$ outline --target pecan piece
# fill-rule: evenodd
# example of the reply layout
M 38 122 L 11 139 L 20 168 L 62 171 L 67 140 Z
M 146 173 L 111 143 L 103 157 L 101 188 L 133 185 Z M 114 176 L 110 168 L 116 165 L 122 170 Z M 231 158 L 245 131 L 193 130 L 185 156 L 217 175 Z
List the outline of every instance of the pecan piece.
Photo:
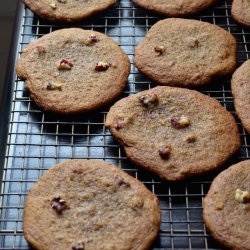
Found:
M 235 200 L 239 202 L 240 203 L 249 203 L 250 201 L 250 192 L 241 190 L 242 189 L 237 189 L 235 193 Z
M 111 64 L 110 63 L 102 62 L 98 62 L 95 67 L 95 70 L 98 71 L 104 71 L 108 70 L 111 66 Z
M 73 67 L 73 63 L 70 61 L 66 59 L 64 59 L 60 60 L 60 61 L 57 68 L 60 70 L 69 70 Z
M 131 184 L 123 179 L 123 177 L 116 175 L 115 178 L 115 183 L 116 181 L 117 185 L 122 186 L 123 185 L 127 187 L 130 187 L 131 185 Z
M 159 99 L 157 95 L 155 94 L 149 94 L 147 95 L 146 95 L 139 97 L 140 102 L 145 106 L 147 107 L 158 103 L 159 101 Z
M 187 127 L 191 124 L 189 119 L 187 117 L 183 116 L 179 117 L 172 117 L 170 120 L 170 122 L 173 127 L 178 129 Z
M 155 47 L 154 48 L 155 52 L 159 53 L 159 55 L 162 55 L 165 51 L 166 50 L 164 46 L 157 46 Z
M 38 54 L 42 54 L 46 52 L 44 46 L 40 44 L 39 44 L 35 46 L 35 48 L 38 53 Z
M 59 214 L 63 213 L 61 212 L 67 208 L 67 206 L 66 201 L 60 198 L 62 197 L 58 196 L 54 198 L 53 199 L 51 202 L 51 207 L 56 210 L 57 213 Z
M 84 244 L 82 243 L 77 243 L 72 246 L 72 250 L 84 250 L 85 248 Z
M 61 84 L 53 83 L 49 82 L 47 85 L 47 90 L 60 90 L 61 92 L 62 88 L 62 85 Z
M 124 120 L 118 120 L 118 121 L 115 125 L 115 129 L 118 130 L 119 130 L 124 126 L 125 122 Z
M 49 6 L 54 10 L 57 8 L 56 3 L 52 1 L 49 3 Z
M 171 150 L 171 146 L 167 145 L 163 145 L 165 146 L 161 146 L 159 150 L 159 155 L 162 157 L 160 158 L 167 159 L 170 157 Z

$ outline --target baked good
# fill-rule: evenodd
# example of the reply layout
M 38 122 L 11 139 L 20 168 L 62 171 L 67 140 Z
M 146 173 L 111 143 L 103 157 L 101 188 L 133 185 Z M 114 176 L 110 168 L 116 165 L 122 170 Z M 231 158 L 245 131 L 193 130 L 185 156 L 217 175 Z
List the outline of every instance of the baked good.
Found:
M 214 180 L 207 195 L 204 200 L 203 218 L 206 225 L 214 238 L 228 249 L 237 250 L 250 250 L 250 236 L 249 238 L 250 227 L 250 160 L 246 160 L 232 166 L 218 175 Z
M 209 7 L 215 3 L 215 0 L 133 0 L 133 2 L 137 4 L 139 6 L 148 10 L 154 11 L 171 17 L 181 17 L 195 14 Z
M 216 78 L 224 76 L 233 72 L 236 65 L 236 40 L 230 33 L 215 25 L 205 22 L 176 18 L 170 18 L 158 22 L 150 29 L 146 36 L 135 49 L 135 65 L 141 72 L 160 85 L 164 85 L 186 87 L 194 87 L 212 82 Z
M 185 179 L 191 176 L 204 173 L 219 167 L 240 148 L 240 137 L 237 126 L 233 117 L 219 102 L 212 98 L 193 90 L 162 86 L 160 86 L 125 98 L 117 102 L 110 110 L 107 115 L 106 124 L 112 134 L 124 147 L 125 153 L 130 160 L 139 166 L 152 171 L 167 180 L 180 180 Z
M 76 28 L 58 30 L 44 36 L 28 45 L 21 55 L 17 63 L 16 70 L 18 76 L 25 80 L 26 87 L 35 103 L 45 110 L 51 111 L 63 114 L 69 114 L 89 111 L 103 106 L 115 99 L 122 91 L 126 84 L 130 69 L 130 63 L 128 57 L 112 39 L 101 33 L 90 30 L 84 30 Z
M 130 176 L 120 169 L 109 163 L 105 162 L 90 160 L 71 160 L 59 164 L 53 167 L 45 173 L 31 189 L 28 194 L 25 204 L 24 213 L 24 234 L 28 242 L 37 250 L 50 250 L 54 249 L 67 250 L 86 250 L 91 249 L 114 250 L 130 250 L 134 249 L 143 250 L 149 249 L 158 232 L 160 224 L 160 211 L 158 199 L 141 182 Z
M 250 133 L 250 60 L 248 60 L 242 64 L 235 72 L 233 75 L 231 83 L 232 93 L 234 97 L 234 102 L 236 111 L 245 129 Z
M 240 24 L 244 26 L 249 28 L 250 26 L 250 1 L 248 0 L 233 0 L 231 12 L 232 16 L 235 20 L 236 21 Z
M 23 3 L 30 9 L 40 17 L 50 21 L 63 22 L 71 22 L 80 20 L 92 16 L 101 12 L 107 9 L 116 4 L 116 0 L 76 0 L 22 0 Z

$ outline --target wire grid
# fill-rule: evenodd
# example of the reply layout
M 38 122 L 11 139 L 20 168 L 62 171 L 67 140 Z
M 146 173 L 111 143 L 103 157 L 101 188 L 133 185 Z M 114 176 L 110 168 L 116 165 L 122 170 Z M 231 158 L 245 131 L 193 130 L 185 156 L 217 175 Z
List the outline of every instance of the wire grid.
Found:
M 160 233 L 152 249 L 221 249 L 213 240 L 206 229 L 202 221 L 202 200 L 209 188 L 211 181 L 218 172 L 189 180 L 184 182 L 172 183 L 163 182 L 161 179 L 146 171 L 138 169 L 128 161 L 121 147 L 104 126 L 105 117 L 110 106 L 90 113 L 71 117 L 64 117 L 42 112 L 29 97 L 25 90 L 23 81 L 16 79 L 14 83 L 14 89 L 5 159 L 1 193 L 0 213 L 0 249 L 29 249 L 28 245 L 24 238 L 22 229 L 23 207 L 27 192 L 40 176 L 53 165 L 62 161 L 75 158 L 105 160 L 119 166 L 133 176 L 139 179 L 153 192 L 159 197 L 162 211 L 162 220 Z M 121 0 L 119 4 L 104 13 L 93 18 L 74 25 L 87 29 L 92 29 L 106 34 L 119 43 L 122 48 L 128 55 L 131 61 L 131 73 L 128 80 L 128 84 L 121 97 L 124 97 L 155 86 L 134 67 L 133 62 L 134 48 L 141 40 L 152 25 L 165 17 L 135 7 L 130 0 Z M 250 33 L 234 23 L 230 15 L 231 1 L 225 0 L 218 2 L 216 6 L 193 18 L 216 24 L 229 31 L 236 37 L 238 44 L 238 66 L 249 58 L 250 39 Z M 240 151 L 225 167 L 244 159 L 250 159 L 250 139 L 242 127 L 235 114 L 230 88 L 230 78 L 215 82 L 212 86 L 198 89 L 204 93 L 219 100 L 235 117 L 241 133 L 242 146 Z M 71 26 L 55 25 L 39 19 L 27 9 L 23 8 L 23 14 L 18 48 L 20 52 L 32 41 L 54 30 Z

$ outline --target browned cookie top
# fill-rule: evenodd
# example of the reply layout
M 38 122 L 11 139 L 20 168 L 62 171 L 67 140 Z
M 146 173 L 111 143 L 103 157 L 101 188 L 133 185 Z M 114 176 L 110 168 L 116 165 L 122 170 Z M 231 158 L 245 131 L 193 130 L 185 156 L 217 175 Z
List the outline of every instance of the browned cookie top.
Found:
M 195 20 L 190 20 L 174 18 L 170 18 L 158 22 L 150 29 L 146 36 L 136 48 L 135 53 L 135 65 L 140 71 L 159 84 L 164 85 L 187 87 L 196 86 L 209 83 L 215 78 L 223 76 L 232 73 L 235 68 L 236 62 L 236 40 L 230 33 L 215 25 L 208 23 Z
M 250 239 L 249 235 L 250 229 L 250 160 L 246 160 L 234 165 L 221 173 L 215 178 L 207 195 L 204 200 L 204 206 L 203 215 L 204 221 L 211 233 L 215 238 L 217 240 L 228 248 L 234 250 L 250 250 Z
M 250 1 L 248 0 L 233 0 L 232 9 L 231 11 L 232 13 L 233 18 L 239 23 L 247 27 L 250 27 Z
M 22 0 L 24 4 L 25 4 L 34 12 L 41 17 L 48 20 L 53 21 L 66 22 L 70 22 L 80 20 L 88 17 L 103 11 L 115 4 L 118 1 L 114 0 Z
M 232 93 L 234 97 L 234 102 L 236 111 L 238 115 L 241 120 L 243 125 L 248 132 L 249 134 L 250 132 L 250 60 L 247 60 L 246 62 L 242 64 L 240 68 L 237 69 L 233 75 L 231 85 L 232 89 Z
M 181 180 L 193 175 L 204 173 L 220 166 L 233 154 L 240 148 L 240 138 L 237 126 L 231 114 L 214 99 L 193 90 L 179 88 L 167 87 L 162 86 L 130 96 L 119 101 L 111 108 L 107 116 L 106 125 L 114 136 L 121 142 L 129 159 L 135 163 L 158 174 L 167 180 Z
M 158 199 L 140 182 L 113 165 L 105 162 L 89 160 L 71 160 L 57 165 L 48 170 L 45 174 L 31 189 L 28 194 L 24 210 L 24 233 L 27 240 L 35 249 L 42 250 L 92 250 L 96 249 L 109 250 L 144 250 L 149 249 L 158 232 L 160 224 L 160 211 Z
M 133 2 L 146 9 L 158 12 L 158 13 L 165 14 L 171 17 L 179 17 L 191 15 L 201 11 L 207 8 L 212 5 L 215 1 L 216 0 L 133 0 Z
M 25 79 L 26 86 L 34 101 L 43 109 L 64 114 L 68 114 L 88 111 L 103 106 L 117 97 L 122 91 L 126 84 L 130 69 L 130 63 L 128 57 L 112 39 L 98 32 L 90 30 L 84 30 L 75 28 L 58 30 L 46 35 L 32 43 L 25 49 L 17 63 L 16 70 L 19 77 Z

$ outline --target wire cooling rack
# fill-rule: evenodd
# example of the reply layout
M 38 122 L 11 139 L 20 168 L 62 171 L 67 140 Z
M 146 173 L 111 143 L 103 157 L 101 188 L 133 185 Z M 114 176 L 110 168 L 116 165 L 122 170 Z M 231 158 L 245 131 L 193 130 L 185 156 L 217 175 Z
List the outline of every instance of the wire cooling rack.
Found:
M 25 90 L 23 81 L 16 79 L 13 83 L 12 101 L 8 135 L 5 158 L 3 165 L 3 174 L 0 205 L 0 249 L 14 249 L 18 250 L 29 249 L 28 245 L 24 238 L 22 229 L 23 207 L 27 192 L 30 188 L 45 171 L 53 165 L 66 159 L 79 158 L 104 160 L 116 164 L 133 176 L 140 180 L 159 197 L 162 211 L 162 220 L 160 233 L 152 249 L 221 249 L 213 240 L 202 222 L 202 201 L 209 188 L 212 179 L 218 172 L 189 180 L 184 182 L 168 183 L 153 175 L 143 170 L 138 169 L 128 161 L 121 147 L 104 126 L 105 117 L 110 106 L 94 112 L 71 117 L 63 117 L 42 112 L 29 97 Z M 134 48 L 141 40 L 152 25 L 165 17 L 135 7 L 130 0 L 121 0 L 119 4 L 103 14 L 74 25 L 75 26 L 98 31 L 106 34 L 119 43 L 122 48 L 128 55 L 131 61 L 131 73 L 128 80 L 128 84 L 121 98 L 155 86 L 149 80 L 138 72 L 133 63 Z M 236 37 L 238 44 L 238 66 L 249 58 L 250 40 L 250 32 L 237 25 L 232 19 L 230 13 L 231 1 L 224 0 L 219 2 L 214 7 L 193 18 L 216 24 L 229 31 Z M 241 133 L 241 150 L 224 168 L 241 160 L 250 159 L 250 139 L 242 127 L 235 114 L 230 87 L 230 78 L 215 82 L 212 86 L 198 89 L 204 93 L 219 100 L 235 117 Z M 16 56 L 32 41 L 54 30 L 70 26 L 52 24 L 38 18 L 31 12 L 23 7 L 18 45 L 18 52 Z

